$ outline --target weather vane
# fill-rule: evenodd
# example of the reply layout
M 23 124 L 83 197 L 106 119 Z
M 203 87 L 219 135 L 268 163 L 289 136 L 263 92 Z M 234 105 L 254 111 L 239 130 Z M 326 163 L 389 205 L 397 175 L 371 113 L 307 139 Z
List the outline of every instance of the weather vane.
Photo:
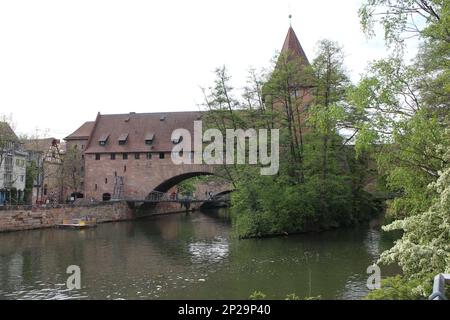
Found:
M 288 3 L 288 7 L 289 17 L 288 15 L 289 19 L 289 23 L 291 27 L 292 25 L 291 21 L 292 17 L 291 10 L 292 10 L 291 3 Z

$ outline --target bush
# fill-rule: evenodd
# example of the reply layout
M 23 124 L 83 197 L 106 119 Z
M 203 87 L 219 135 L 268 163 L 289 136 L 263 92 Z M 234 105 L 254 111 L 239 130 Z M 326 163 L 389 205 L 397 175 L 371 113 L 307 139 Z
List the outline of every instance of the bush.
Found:
M 397 276 L 383 279 L 381 285 L 381 289 L 375 290 L 369 293 L 365 300 L 413 300 L 424 299 L 424 297 L 414 289 L 419 285 L 419 281 L 408 281 L 398 274 Z

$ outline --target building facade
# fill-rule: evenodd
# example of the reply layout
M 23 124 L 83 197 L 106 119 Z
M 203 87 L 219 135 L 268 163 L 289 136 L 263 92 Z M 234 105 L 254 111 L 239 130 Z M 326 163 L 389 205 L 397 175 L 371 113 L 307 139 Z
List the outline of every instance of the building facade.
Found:
M 175 166 L 172 162 L 171 155 L 174 145 L 180 141 L 172 141 L 172 131 L 182 128 L 190 131 L 193 137 L 194 121 L 201 120 L 201 112 L 169 112 L 167 113 L 136 113 L 103 115 L 99 114 L 94 122 L 88 122 L 66 138 L 67 146 L 67 153 L 77 150 L 81 153 L 80 161 L 82 162 L 81 177 L 82 182 L 78 188 L 69 191 L 74 198 L 78 194 L 85 198 L 99 200 L 122 199 L 143 199 L 157 187 L 157 182 L 166 180 L 165 176 L 176 176 L 184 172 L 182 167 Z
M 24 200 L 24 195 L 26 184 L 26 176 L 27 154 L 17 136 L 7 122 L 0 122 L 0 205 L 22 203 Z

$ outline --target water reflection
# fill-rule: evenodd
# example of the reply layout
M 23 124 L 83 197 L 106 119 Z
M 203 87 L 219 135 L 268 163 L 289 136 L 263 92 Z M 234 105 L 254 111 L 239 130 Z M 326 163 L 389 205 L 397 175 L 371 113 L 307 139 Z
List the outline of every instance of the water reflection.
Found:
M 379 253 L 391 245 L 393 240 L 380 235 L 379 231 L 363 228 L 281 238 L 240 241 L 230 236 L 230 224 L 226 212 L 214 212 L 163 216 L 128 222 L 102 224 L 96 228 L 83 231 L 52 229 L 0 234 L 0 299 L 7 299 L 238 299 L 247 299 L 255 289 L 264 292 L 271 298 L 283 298 L 291 292 L 301 296 L 312 295 L 335 299 L 357 299 L 367 294 L 365 269 L 378 258 Z M 82 271 L 82 290 L 68 291 L 65 287 L 67 265 L 79 265 Z
M 189 244 L 189 251 L 192 255 L 191 261 L 194 263 L 215 263 L 219 262 L 227 257 L 229 252 L 229 244 L 227 239 L 220 237 L 216 237 L 212 241 L 208 242 L 204 241 L 200 242 L 196 242 Z

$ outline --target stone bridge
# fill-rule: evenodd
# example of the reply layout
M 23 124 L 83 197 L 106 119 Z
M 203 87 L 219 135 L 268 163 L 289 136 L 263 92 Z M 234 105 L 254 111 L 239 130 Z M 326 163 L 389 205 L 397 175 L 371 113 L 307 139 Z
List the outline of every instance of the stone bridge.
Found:
M 68 191 L 81 193 L 85 199 L 91 199 L 107 201 L 112 199 L 143 200 L 153 191 L 166 193 L 173 187 L 187 179 L 198 176 L 216 174 L 216 169 L 214 165 L 199 164 L 177 164 L 171 159 L 177 145 L 189 143 L 189 136 L 184 137 L 176 134 L 177 130 L 182 129 L 190 134 L 192 143 L 195 139 L 195 124 L 201 122 L 202 112 L 168 112 L 166 113 L 118 114 L 104 115 L 98 114 L 95 122 L 87 122 L 69 136 L 65 138 L 68 150 L 81 150 L 80 157 L 84 160 L 81 179 L 83 186 L 76 190 Z M 207 192 L 206 187 L 197 193 Z M 214 186 L 213 194 L 217 190 L 218 186 Z

